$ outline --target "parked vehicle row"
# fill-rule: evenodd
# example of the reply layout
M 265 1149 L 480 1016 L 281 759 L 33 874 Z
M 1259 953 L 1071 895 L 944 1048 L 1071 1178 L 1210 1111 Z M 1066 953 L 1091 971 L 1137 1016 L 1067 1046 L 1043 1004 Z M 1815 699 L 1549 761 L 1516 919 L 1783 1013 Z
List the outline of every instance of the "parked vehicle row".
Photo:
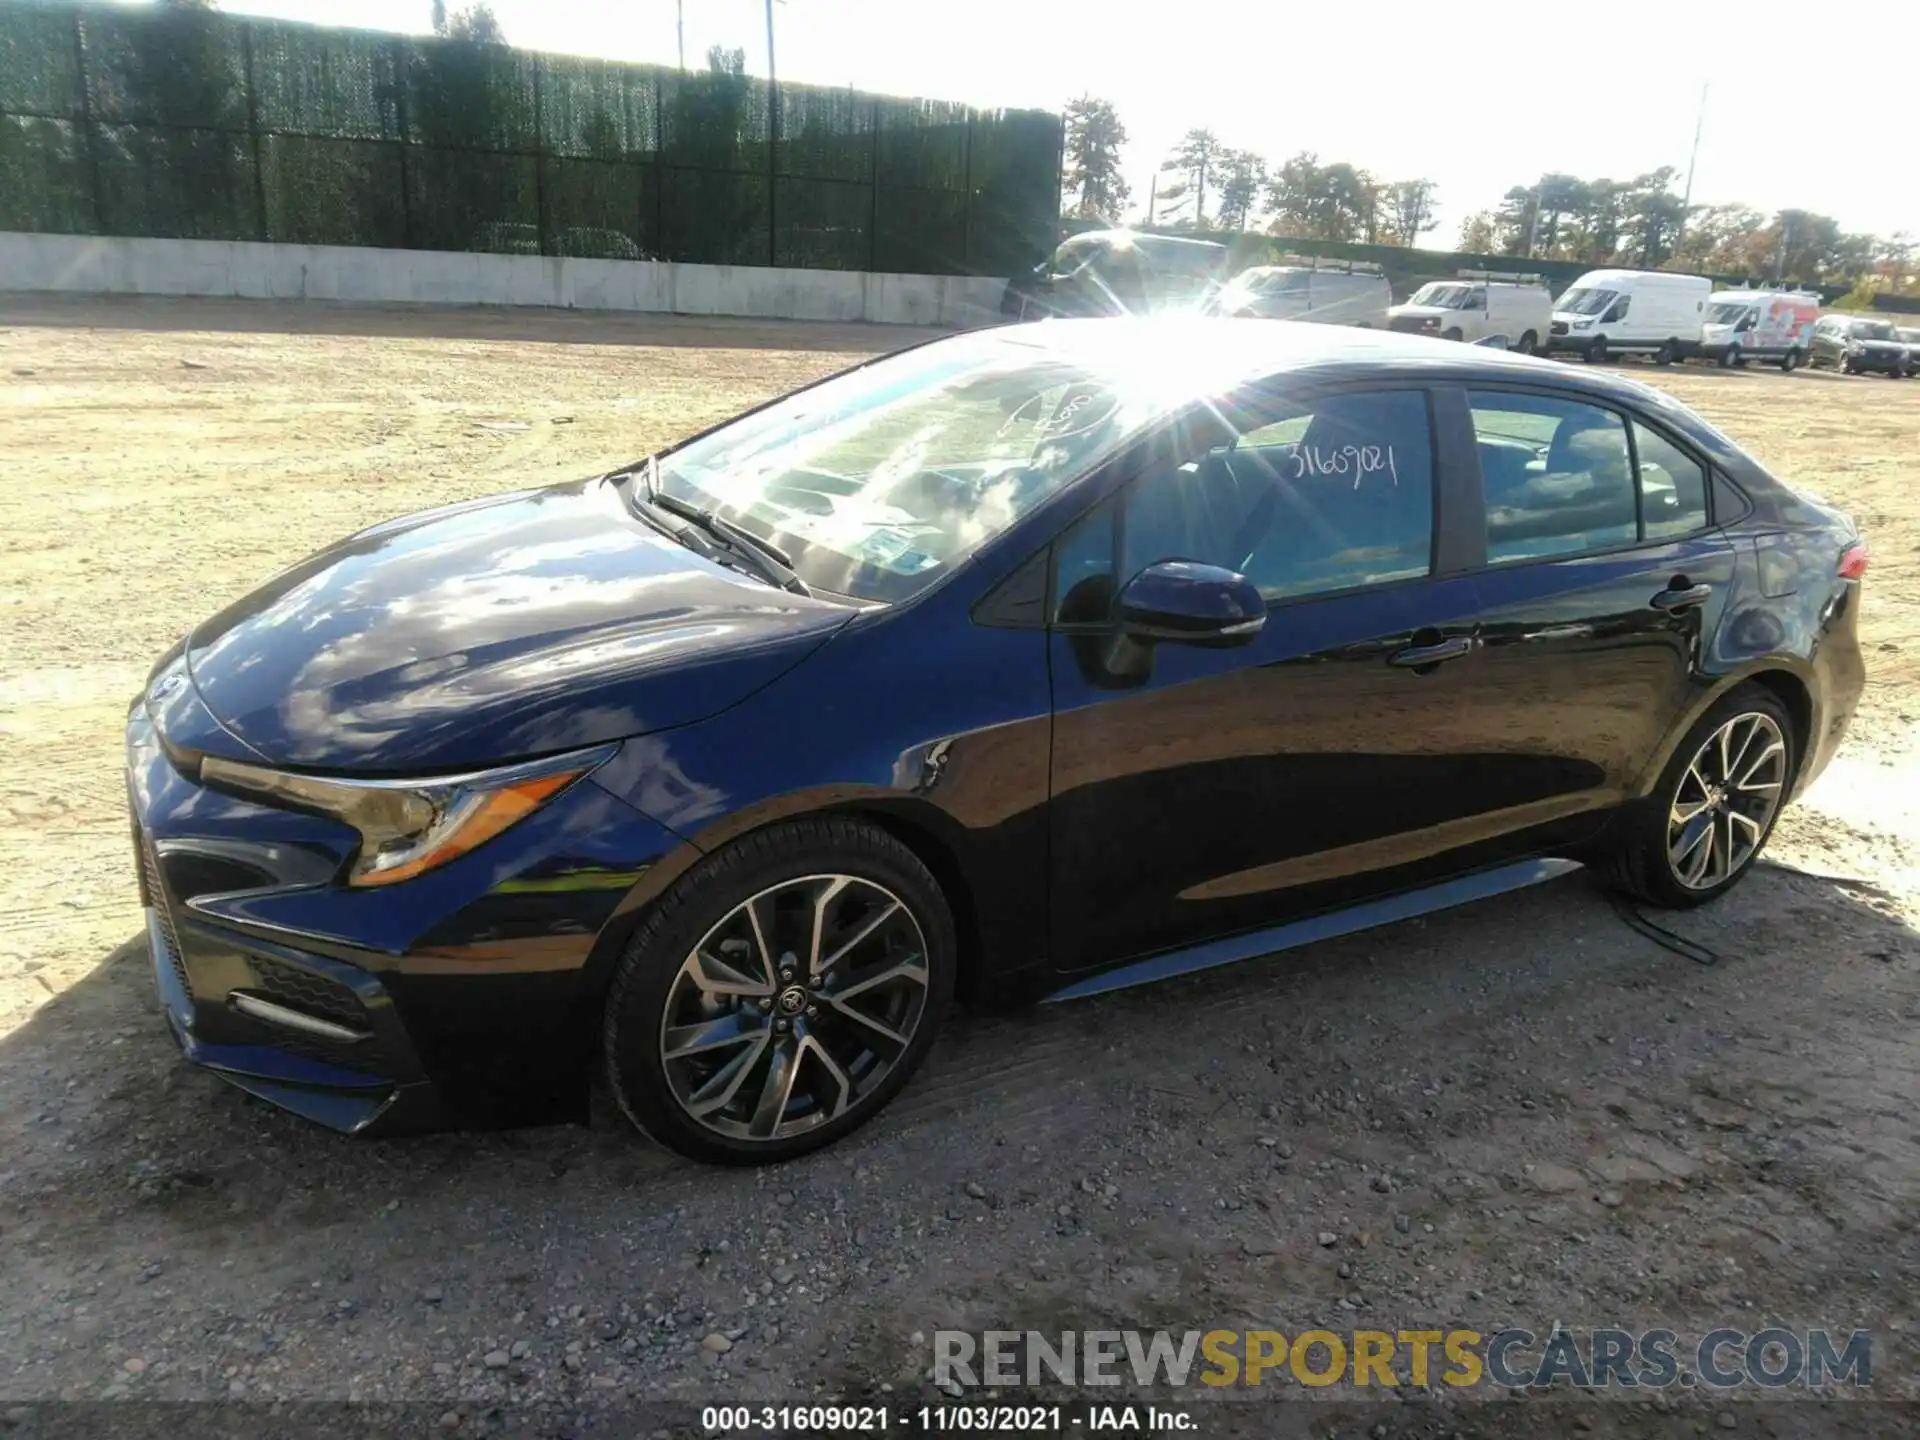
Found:
M 1168 310 L 1378 328 L 1484 345 L 1498 337 L 1514 351 L 1568 354 L 1593 363 L 1638 355 L 1663 365 L 1698 357 L 1733 369 L 1760 360 L 1790 371 L 1810 363 L 1847 373 L 1920 374 L 1920 327 L 1900 330 L 1887 321 L 1842 315 L 1821 318 L 1818 294 L 1782 288 L 1716 290 L 1706 276 L 1609 268 L 1586 272 L 1555 300 L 1541 275 L 1470 270 L 1422 285 L 1404 304 L 1393 304 L 1389 279 L 1378 265 L 1303 256 L 1230 274 L 1231 252 L 1219 242 L 1105 229 L 1071 236 L 1033 273 L 1008 283 L 1002 312 L 1014 319 L 1154 313 Z

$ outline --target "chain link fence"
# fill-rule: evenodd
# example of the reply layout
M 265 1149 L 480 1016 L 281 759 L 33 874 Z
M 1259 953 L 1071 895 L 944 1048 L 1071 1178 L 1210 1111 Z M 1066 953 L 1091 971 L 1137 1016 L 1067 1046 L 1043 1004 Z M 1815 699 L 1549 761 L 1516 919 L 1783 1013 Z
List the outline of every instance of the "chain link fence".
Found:
M 188 10 L 0 2 L 0 230 L 303 243 L 940 274 L 1007 275 L 1036 265 L 1055 245 L 1062 131 L 1059 116 L 767 82 L 731 72 L 695 72 Z

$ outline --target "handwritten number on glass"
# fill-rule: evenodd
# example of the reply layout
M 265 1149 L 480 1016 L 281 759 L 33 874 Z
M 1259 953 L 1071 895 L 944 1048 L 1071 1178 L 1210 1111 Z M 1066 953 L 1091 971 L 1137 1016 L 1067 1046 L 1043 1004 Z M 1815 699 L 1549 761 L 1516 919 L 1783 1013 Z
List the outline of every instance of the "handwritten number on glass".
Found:
M 1296 446 L 1293 455 L 1293 479 L 1328 476 L 1353 477 L 1353 488 L 1357 490 L 1364 476 L 1386 472 L 1396 489 L 1398 482 L 1393 446 L 1347 444 L 1330 448 L 1302 445 Z

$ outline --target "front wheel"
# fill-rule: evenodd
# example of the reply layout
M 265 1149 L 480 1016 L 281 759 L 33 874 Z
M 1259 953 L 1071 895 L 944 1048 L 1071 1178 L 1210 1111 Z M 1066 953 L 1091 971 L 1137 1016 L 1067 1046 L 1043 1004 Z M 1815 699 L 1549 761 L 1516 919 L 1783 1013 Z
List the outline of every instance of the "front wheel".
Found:
M 1608 352 L 1605 337 L 1596 337 L 1589 342 L 1584 351 L 1584 358 L 1588 364 L 1603 364 L 1607 360 Z
M 1457 327 L 1453 327 L 1444 331 L 1441 338 L 1454 342 L 1459 342 L 1463 340 L 1463 331 Z
M 1653 794 L 1625 818 L 1626 829 L 1611 859 L 1611 878 L 1617 886 L 1644 901 L 1668 908 L 1690 908 L 1723 894 L 1742 878 L 1764 847 L 1793 781 L 1798 761 L 1792 723 L 1778 697 L 1760 685 L 1746 683 L 1729 693 L 1692 727 L 1676 751 Z
M 645 1134 L 693 1159 L 751 1165 L 787 1159 L 831 1143 L 876 1115 L 906 1083 L 933 1043 L 955 982 L 954 920 L 940 886 L 914 853 L 886 831 L 852 818 L 825 817 L 777 826 L 749 836 L 703 860 L 673 887 L 631 940 L 610 987 L 602 1026 L 607 1078 L 621 1109 Z

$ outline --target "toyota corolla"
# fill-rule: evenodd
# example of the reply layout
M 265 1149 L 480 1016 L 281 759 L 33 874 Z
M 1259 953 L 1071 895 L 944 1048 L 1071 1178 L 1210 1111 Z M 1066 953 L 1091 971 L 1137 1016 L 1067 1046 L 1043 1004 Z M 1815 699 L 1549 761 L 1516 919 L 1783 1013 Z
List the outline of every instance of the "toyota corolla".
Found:
M 127 723 L 132 828 L 158 991 L 185 1055 L 261 1097 L 347 1132 L 581 1118 L 596 1075 L 646 1134 L 708 1161 L 778 1160 L 830 1141 L 875 1115 L 924 1059 L 953 997 L 1071 997 L 1227 962 L 1593 866 L 1644 903 L 1688 907 L 1724 894 L 1751 868 L 1784 805 L 1834 754 L 1864 683 L 1855 630 L 1867 551 L 1848 518 L 1778 479 L 1674 400 L 1622 378 L 1434 340 L 1273 322 L 1081 320 L 960 335 L 861 365 L 605 476 L 469 502 L 377 525 L 297 565 L 196 628 L 156 666 Z

